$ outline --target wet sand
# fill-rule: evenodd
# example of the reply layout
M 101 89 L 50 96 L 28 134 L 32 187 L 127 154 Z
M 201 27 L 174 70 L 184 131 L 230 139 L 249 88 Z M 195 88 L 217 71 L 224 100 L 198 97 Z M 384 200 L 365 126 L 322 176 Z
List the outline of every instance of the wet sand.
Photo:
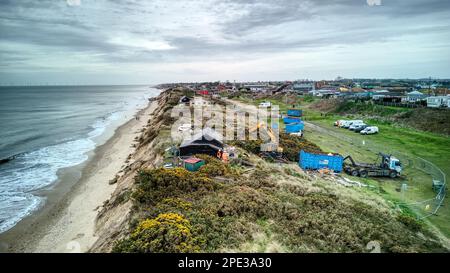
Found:
M 134 148 L 132 147 L 135 138 L 141 134 L 141 130 L 146 126 L 151 114 L 157 106 L 157 102 L 153 102 L 136 114 L 137 118 L 133 118 L 123 125 L 116 129 L 115 133 L 108 141 L 91 152 L 87 161 L 77 166 L 61 170 L 58 174 L 59 178 L 57 183 L 52 187 L 42 190 L 38 194 L 47 197 L 45 205 L 40 210 L 24 219 L 13 228 L 6 232 L 0 234 L 0 252 L 87 252 L 97 239 L 95 232 L 95 219 L 104 202 L 108 200 L 116 188 L 116 184 L 110 185 L 109 183 L 122 169 L 129 154 L 133 154 Z

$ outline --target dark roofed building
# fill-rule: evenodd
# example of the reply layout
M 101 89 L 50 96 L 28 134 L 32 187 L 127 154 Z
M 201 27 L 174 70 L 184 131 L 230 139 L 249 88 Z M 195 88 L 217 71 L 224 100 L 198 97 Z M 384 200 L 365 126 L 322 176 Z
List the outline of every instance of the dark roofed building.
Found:
M 186 96 L 183 96 L 182 98 L 181 96 L 180 103 L 189 103 L 190 102 L 190 98 Z
M 204 154 L 214 156 L 216 156 L 218 151 L 223 149 L 223 137 L 215 131 L 210 128 L 205 128 L 200 132 L 194 135 L 191 139 L 184 141 L 180 146 L 180 156 L 188 156 L 198 154 Z

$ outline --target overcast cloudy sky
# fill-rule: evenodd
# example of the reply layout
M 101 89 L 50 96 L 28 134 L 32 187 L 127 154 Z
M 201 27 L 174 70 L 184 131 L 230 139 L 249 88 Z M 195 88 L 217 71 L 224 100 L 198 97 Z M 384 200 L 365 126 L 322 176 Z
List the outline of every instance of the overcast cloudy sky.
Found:
M 349 77 L 375 77 L 404 78 L 433 77 L 450 78 L 450 0 L 218 0 L 151 0 L 145 1 L 115 0 L 0 0 L 0 84 L 114 84 L 220 80 L 263 80 L 332 79 L 338 76 Z

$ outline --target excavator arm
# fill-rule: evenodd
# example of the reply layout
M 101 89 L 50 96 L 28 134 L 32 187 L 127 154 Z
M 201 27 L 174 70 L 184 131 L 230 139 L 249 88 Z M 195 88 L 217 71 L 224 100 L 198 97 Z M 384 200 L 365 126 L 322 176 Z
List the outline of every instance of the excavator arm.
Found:
M 265 126 L 265 123 L 261 122 L 260 121 L 257 125 L 252 128 L 249 129 L 249 132 L 253 132 L 259 129 L 264 128 L 268 135 L 270 139 L 270 143 L 264 144 L 263 144 L 266 149 L 266 151 L 275 151 L 281 153 L 283 152 L 283 149 L 277 145 L 274 144 L 278 143 L 278 140 L 273 131 L 271 127 Z

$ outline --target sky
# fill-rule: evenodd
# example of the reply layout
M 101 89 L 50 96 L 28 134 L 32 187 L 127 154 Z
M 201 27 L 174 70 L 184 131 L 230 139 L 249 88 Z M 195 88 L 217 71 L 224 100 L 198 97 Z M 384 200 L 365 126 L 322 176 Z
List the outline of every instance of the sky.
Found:
M 450 1 L 446 0 L 229 0 L 108 0 L 0 0 L 0 84 L 152 84 L 168 82 L 288 80 L 305 79 L 333 79 L 339 76 L 349 78 L 421 78 L 425 77 L 450 78 Z

